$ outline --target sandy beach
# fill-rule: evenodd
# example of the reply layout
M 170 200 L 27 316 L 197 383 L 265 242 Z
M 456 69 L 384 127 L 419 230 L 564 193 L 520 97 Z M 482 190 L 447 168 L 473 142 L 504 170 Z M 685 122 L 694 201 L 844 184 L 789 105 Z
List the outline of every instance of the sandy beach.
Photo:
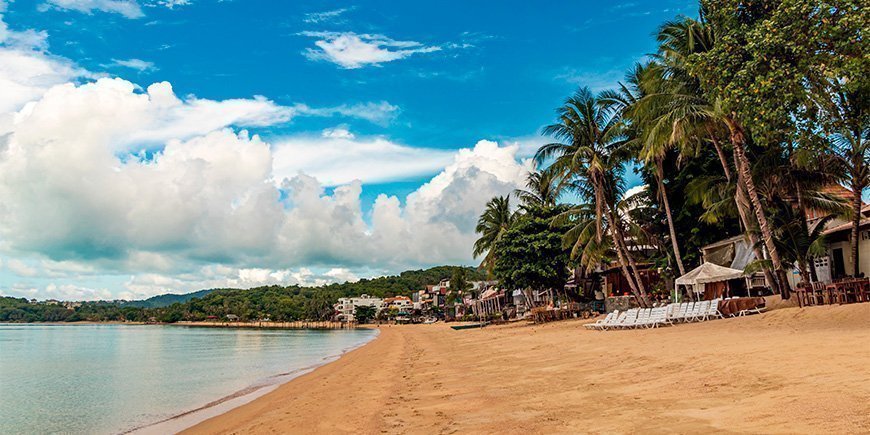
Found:
M 870 304 L 864 304 L 781 309 L 754 316 L 648 330 L 597 332 L 584 330 L 582 321 L 566 321 L 539 326 L 519 324 L 456 332 L 444 324 L 382 327 L 378 339 L 247 404 L 191 428 L 186 433 L 373 433 L 711 433 L 868 433 L 870 423 Z

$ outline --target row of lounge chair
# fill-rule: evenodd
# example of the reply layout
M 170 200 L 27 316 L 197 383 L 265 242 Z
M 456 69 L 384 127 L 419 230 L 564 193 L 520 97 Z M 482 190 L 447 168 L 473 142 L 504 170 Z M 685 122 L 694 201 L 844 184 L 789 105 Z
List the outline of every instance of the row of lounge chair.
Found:
M 724 317 L 718 310 L 720 298 L 710 301 L 706 301 L 679 303 L 675 303 L 660 307 L 643 309 L 630 309 L 623 312 L 615 311 L 610 313 L 603 319 L 584 325 L 588 329 L 604 330 L 613 329 L 654 328 L 660 326 L 669 325 L 680 322 L 686 323 Z

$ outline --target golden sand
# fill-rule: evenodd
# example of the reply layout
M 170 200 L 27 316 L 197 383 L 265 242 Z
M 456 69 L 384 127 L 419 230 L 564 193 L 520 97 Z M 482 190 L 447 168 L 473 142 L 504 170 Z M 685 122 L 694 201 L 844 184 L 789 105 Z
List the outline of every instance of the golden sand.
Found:
M 779 309 L 760 315 L 648 330 L 597 332 L 584 330 L 582 321 L 567 321 L 538 326 L 524 324 L 455 331 L 442 324 L 382 327 L 378 339 L 247 404 L 191 428 L 188 433 L 426 433 L 710 433 L 870 433 L 870 303 L 856 305 Z

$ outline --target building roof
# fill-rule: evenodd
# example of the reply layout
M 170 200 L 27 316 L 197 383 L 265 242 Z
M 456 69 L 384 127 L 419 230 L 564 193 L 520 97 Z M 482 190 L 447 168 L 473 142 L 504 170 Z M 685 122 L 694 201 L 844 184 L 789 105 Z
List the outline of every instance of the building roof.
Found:
M 825 235 L 836 233 L 844 231 L 850 231 L 852 227 L 852 222 L 849 222 L 842 224 L 826 230 L 822 233 Z M 870 225 L 870 218 L 864 218 L 860 220 L 859 229 L 866 226 Z

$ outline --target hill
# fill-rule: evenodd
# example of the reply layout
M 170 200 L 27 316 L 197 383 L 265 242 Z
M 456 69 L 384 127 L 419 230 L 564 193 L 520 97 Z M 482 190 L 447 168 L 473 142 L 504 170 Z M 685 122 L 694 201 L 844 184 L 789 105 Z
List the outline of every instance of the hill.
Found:
M 222 318 L 229 314 L 234 314 L 245 320 L 267 317 L 277 321 L 289 321 L 303 319 L 329 319 L 333 313 L 333 304 L 341 297 L 349 297 L 364 294 L 380 297 L 403 295 L 408 296 L 414 291 L 451 277 L 459 266 L 439 266 L 434 268 L 408 271 L 396 275 L 361 280 L 351 283 L 338 283 L 318 287 L 284 286 L 267 286 L 248 289 L 212 289 L 183 294 L 164 294 L 140 301 L 124 302 L 88 302 L 69 307 L 47 302 L 31 303 L 26 299 L 0 297 L 0 321 L 14 322 L 67 321 L 147 321 L 153 319 L 163 322 L 174 322 L 182 320 L 202 320 L 212 317 Z M 473 268 L 464 267 L 467 282 L 484 279 L 483 273 Z
M 168 306 L 177 303 L 183 303 L 195 298 L 202 298 L 215 290 L 213 289 L 205 289 L 194 292 L 183 294 L 164 294 L 156 296 L 143 300 L 124 302 L 121 305 L 125 306 L 143 308 L 159 308 Z

